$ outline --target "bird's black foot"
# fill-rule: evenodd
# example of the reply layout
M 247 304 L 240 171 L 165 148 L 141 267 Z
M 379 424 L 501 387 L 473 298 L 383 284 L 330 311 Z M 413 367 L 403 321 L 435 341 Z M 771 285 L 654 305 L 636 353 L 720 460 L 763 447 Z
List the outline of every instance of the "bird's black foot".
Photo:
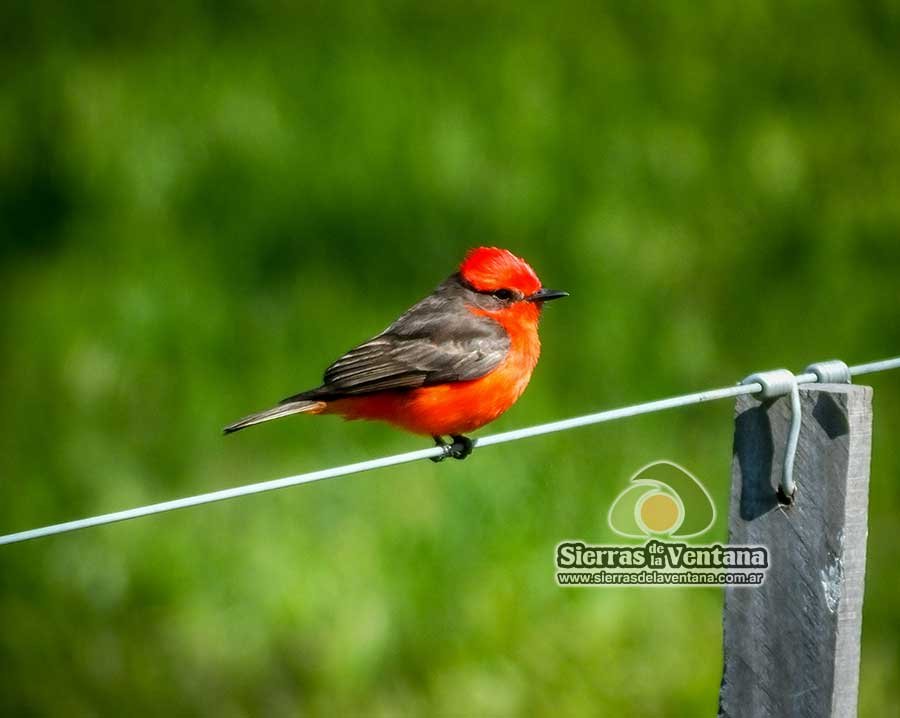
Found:
M 474 446 L 473 440 L 461 435 L 452 435 L 453 442 L 449 448 L 449 455 L 455 459 L 462 460 L 466 458 L 472 453 Z
M 471 454 L 474 447 L 474 442 L 467 437 L 460 435 L 452 435 L 453 442 L 449 444 L 445 443 L 440 436 L 434 436 L 435 445 L 443 449 L 443 453 L 435 457 L 431 457 L 431 461 L 438 463 L 442 461 L 447 457 L 451 457 L 459 460 L 463 460 Z
M 431 457 L 430 460 L 435 463 L 439 463 L 449 456 L 450 445 L 446 444 L 440 436 L 433 436 L 435 446 L 440 447 L 444 450 L 444 453 L 434 457 Z

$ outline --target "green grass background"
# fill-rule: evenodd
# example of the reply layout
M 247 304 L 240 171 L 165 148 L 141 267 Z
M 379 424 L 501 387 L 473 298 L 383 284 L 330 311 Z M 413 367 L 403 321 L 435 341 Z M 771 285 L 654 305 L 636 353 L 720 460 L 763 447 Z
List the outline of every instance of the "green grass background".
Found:
M 59 2 L 12 0 L 0 8 L 0 402 L 0 529 L 6 532 L 426 446 L 426 442 L 379 426 L 301 417 L 223 439 L 223 424 L 317 382 L 330 359 L 376 332 L 451 272 L 468 247 L 504 245 L 529 259 L 548 286 L 569 289 L 572 298 L 549 307 L 543 322 L 544 355 L 526 395 L 491 432 L 737 381 L 748 372 L 839 356 L 852 363 L 900 354 L 900 6 L 895 2 L 450 3 Z M 411 465 L 0 549 L 0 713 L 12 716 L 183 715 L 251 716 L 701 716 L 715 713 L 720 672 L 720 591 L 708 589 L 558 589 L 553 582 L 553 547 L 565 538 L 611 541 L 605 512 L 633 470 L 657 458 L 676 460 L 699 475 L 725 514 L 731 457 L 732 405 L 721 402 L 486 449 L 465 462 Z M 876 412 L 861 686 L 862 716 L 900 716 L 900 621 L 898 617 L 900 373 L 873 376 Z M 727 535 L 721 518 L 710 539 Z

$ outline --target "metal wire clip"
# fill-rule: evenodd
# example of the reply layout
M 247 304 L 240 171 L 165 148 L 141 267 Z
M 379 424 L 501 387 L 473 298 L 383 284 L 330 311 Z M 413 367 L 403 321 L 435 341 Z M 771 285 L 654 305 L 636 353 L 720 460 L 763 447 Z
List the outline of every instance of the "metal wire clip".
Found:
M 796 486 L 793 479 L 793 468 L 799 437 L 802 415 L 798 386 L 796 378 L 792 372 L 786 369 L 779 369 L 763 372 L 755 373 L 745 378 L 740 384 L 744 385 L 756 383 L 761 386 L 760 396 L 764 399 L 773 399 L 790 393 L 792 415 L 788 438 L 785 449 L 782 477 L 780 485 L 781 491 L 788 501 L 792 501 L 796 490 Z
M 763 399 L 771 399 L 790 394 L 792 417 L 785 452 L 782 476 L 780 484 L 781 492 L 791 503 L 796 491 L 796 485 L 793 478 L 793 470 L 802 420 L 802 414 L 797 377 L 786 368 L 751 374 L 740 383 L 746 385 L 756 383 L 762 387 L 759 393 Z M 809 365 L 804 371 L 804 375 L 813 375 L 815 383 L 851 383 L 851 373 L 848 366 L 842 360 L 828 360 Z M 809 382 L 812 378 L 801 376 L 800 381 Z

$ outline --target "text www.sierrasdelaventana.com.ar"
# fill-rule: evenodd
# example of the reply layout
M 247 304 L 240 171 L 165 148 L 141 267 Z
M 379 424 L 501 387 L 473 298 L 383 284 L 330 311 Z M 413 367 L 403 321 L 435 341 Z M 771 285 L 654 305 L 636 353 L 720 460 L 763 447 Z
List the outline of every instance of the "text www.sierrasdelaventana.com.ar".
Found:
M 763 583 L 768 565 L 768 552 L 765 546 L 731 545 L 692 545 L 651 540 L 640 546 L 586 544 L 580 541 L 565 541 L 556 546 L 556 582 L 561 586 L 712 586 L 758 586 Z

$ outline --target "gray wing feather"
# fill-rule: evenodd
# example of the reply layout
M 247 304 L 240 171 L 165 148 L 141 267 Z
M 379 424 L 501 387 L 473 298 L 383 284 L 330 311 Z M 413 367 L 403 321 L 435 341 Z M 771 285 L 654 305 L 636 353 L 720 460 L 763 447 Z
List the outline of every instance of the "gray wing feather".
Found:
M 487 317 L 473 314 L 467 307 L 465 290 L 454 276 L 439 286 L 435 293 L 415 305 L 382 333 L 344 354 L 326 370 L 322 387 L 298 396 L 324 399 L 359 395 L 388 390 L 406 390 L 440 383 L 472 380 L 485 375 L 497 367 L 507 355 L 510 345 L 508 335 L 501 325 Z

